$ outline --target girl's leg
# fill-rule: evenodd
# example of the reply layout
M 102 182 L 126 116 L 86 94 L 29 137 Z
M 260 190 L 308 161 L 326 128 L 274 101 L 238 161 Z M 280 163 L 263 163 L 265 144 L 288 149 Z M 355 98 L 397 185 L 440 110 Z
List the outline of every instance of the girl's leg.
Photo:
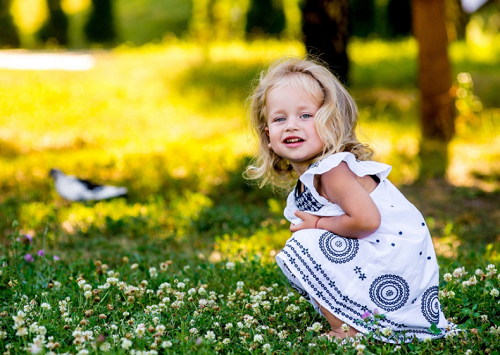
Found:
M 342 326 L 344 323 L 336 317 L 323 307 L 315 300 L 322 312 L 325 316 L 328 322 L 332 329 L 332 331 L 328 333 L 329 336 L 333 336 L 341 339 L 345 338 L 349 336 L 354 336 L 360 332 L 351 327 L 347 333 L 342 330 Z

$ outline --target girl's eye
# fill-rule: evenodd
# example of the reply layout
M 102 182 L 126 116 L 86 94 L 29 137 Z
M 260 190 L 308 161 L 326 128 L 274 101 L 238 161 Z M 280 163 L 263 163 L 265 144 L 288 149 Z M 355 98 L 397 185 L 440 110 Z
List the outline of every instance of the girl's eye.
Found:
M 305 113 L 307 114 L 303 114 L 299 117 L 305 119 L 313 117 L 311 116 L 313 115 L 309 114 Z
M 273 121 L 277 122 L 281 122 L 285 120 L 285 118 L 283 117 L 278 117 Z

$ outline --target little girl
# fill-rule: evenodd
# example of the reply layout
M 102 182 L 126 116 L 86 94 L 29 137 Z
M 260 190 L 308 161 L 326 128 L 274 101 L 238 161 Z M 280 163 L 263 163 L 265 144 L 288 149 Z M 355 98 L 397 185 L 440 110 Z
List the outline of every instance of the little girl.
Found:
M 353 100 L 336 78 L 324 67 L 310 60 L 288 59 L 274 64 L 263 74 L 251 98 L 251 122 L 258 136 L 260 153 L 255 165 L 247 168 L 247 176 L 252 179 L 262 179 L 262 185 L 269 183 L 289 189 L 298 178 L 296 186 L 289 194 L 284 215 L 291 222 L 290 231 L 295 232 L 275 259 L 294 289 L 309 301 L 320 314 L 325 316 L 333 329 L 328 335 L 340 338 L 362 332 L 376 331 L 381 340 L 391 342 L 442 337 L 455 326 L 443 316 L 438 297 L 438 268 L 431 238 L 424 219 L 420 213 L 387 178 L 392 167 L 370 160 L 372 152 L 367 145 L 361 144 L 356 137 L 357 108 Z M 385 316 L 378 320 L 378 325 L 360 320 L 378 312 Z M 436 324 L 440 334 L 430 331 L 431 324 Z

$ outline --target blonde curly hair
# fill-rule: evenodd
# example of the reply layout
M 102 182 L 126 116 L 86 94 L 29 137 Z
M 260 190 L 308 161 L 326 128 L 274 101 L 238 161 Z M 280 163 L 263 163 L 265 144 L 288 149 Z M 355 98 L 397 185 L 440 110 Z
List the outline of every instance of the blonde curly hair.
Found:
M 268 124 L 266 114 L 266 101 L 268 93 L 275 89 L 287 85 L 291 85 L 322 103 L 314 118 L 317 132 L 324 144 L 323 150 L 313 161 L 318 161 L 332 154 L 342 152 L 352 152 L 358 160 L 370 160 L 374 152 L 367 145 L 359 142 L 355 133 L 358 117 L 357 107 L 353 99 L 342 85 L 328 69 L 318 61 L 313 59 L 284 58 L 270 65 L 267 71 L 263 71 L 250 99 L 249 115 L 252 128 L 259 142 L 259 153 L 252 165 L 248 166 L 244 175 L 247 179 L 260 180 L 260 188 L 268 183 L 278 187 L 288 189 L 295 183 L 297 177 L 289 161 L 277 155 L 268 145 L 270 141 L 266 131 Z

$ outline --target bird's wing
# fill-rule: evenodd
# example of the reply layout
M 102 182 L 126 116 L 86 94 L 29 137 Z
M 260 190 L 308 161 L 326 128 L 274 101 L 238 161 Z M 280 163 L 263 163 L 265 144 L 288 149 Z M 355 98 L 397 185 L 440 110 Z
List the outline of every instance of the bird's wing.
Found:
M 88 180 L 81 179 L 77 178 L 74 179 L 76 179 L 89 190 L 91 190 L 95 192 L 104 188 L 104 186 L 102 185 L 96 184 Z

